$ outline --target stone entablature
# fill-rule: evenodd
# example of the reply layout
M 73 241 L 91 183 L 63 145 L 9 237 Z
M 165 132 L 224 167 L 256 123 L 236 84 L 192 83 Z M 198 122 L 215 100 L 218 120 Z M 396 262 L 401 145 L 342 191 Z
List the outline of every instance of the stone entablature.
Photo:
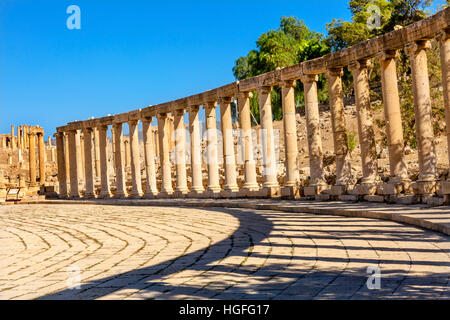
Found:
M 109 169 L 106 163 L 108 150 L 106 132 L 109 126 L 114 126 L 113 135 L 119 136 L 113 144 L 115 154 L 116 188 L 124 194 L 123 177 L 122 149 L 119 125 L 128 123 L 133 134 L 125 147 L 126 163 L 132 167 L 132 198 L 143 196 L 136 125 L 139 120 L 145 123 L 144 141 L 153 140 L 151 147 L 146 143 L 146 169 L 151 181 L 147 181 L 147 196 L 187 196 L 225 197 L 246 196 L 297 197 L 301 194 L 307 197 L 326 199 L 338 197 L 343 200 L 354 200 L 362 198 L 377 201 L 403 194 L 412 188 L 419 201 L 426 202 L 436 194 L 450 195 L 450 182 L 438 182 L 432 127 L 426 52 L 431 38 L 440 40 L 447 127 L 450 133 L 450 39 L 450 7 L 424 20 L 328 55 L 241 81 L 234 82 L 218 88 L 177 100 L 116 115 L 82 121 L 71 122 L 57 129 L 58 162 L 60 183 L 63 184 L 61 196 L 80 197 L 80 183 L 85 175 L 91 176 L 92 156 L 81 153 L 91 152 L 89 148 L 79 150 L 80 131 L 94 129 L 99 132 L 99 137 L 94 130 L 96 169 L 102 183 L 101 197 L 111 197 Z M 410 56 L 413 81 L 417 136 L 419 147 L 419 180 L 412 184 L 407 178 L 402 146 L 403 138 L 395 64 L 396 52 L 400 49 L 406 49 Z M 368 73 L 369 63 L 373 57 L 380 61 L 388 139 L 391 177 L 388 183 L 383 184 L 378 175 L 377 160 L 373 130 Z M 363 178 L 359 185 L 352 186 L 347 182 L 345 169 L 348 162 L 341 78 L 343 67 L 347 67 L 353 73 Z M 317 79 L 318 74 L 326 74 L 329 84 L 330 103 L 337 168 L 337 183 L 329 187 L 323 179 L 323 156 L 317 95 Z M 305 102 L 311 178 L 310 186 L 299 189 L 295 156 L 298 152 L 296 144 L 295 119 L 292 115 L 295 104 L 293 90 L 296 80 L 301 80 L 305 88 Z M 274 85 L 282 86 L 282 97 L 286 153 L 287 183 L 283 187 L 277 182 L 270 93 Z M 176 172 L 172 172 L 169 155 L 173 142 L 171 137 L 174 127 L 182 128 L 180 117 L 185 112 L 189 112 L 189 130 L 191 137 L 191 163 L 192 185 L 190 192 L 186 189 L 186 159 L 176 165 Z M 261 186 L 256 183 L 255 164 L 249 152 L 251 145 L 246 132 L 251 129 L 249 103 L 251 91 L 258 91 L 261 120 L 264 181 Z M 245 183 L 242 191 L 236 187 L 236 171 L 234 150 L 230 146 L 230 105 L 232 98 L 237 99 L 239 107 L 239 121 L 244 138 L 245 162 Z M 201 142 L 198 135 L 198 110 L 201 105 L 205 110 L 207 135 L 208 189 L 203 191 L 201 165 Z M 221 128 L 223 138 L 225 182 L 222 190 L 219 182 L 215 110 L 220 104 Z M 151 157 L 159 156 L 162 179 L 161 192 L 155 189 L 155 174 Z M 175 147 L 179 150 L 186 150 L 184 135 L 177 133 Z M 158 137 L 153 137 L 153 130 L 147 130 L 153 118 L 158 118 Z M 176 191 L 172 185 L 172 174 L 176 175 Z M 90 180 L 88 194 L 92 196 L 92 184 Z M 70 191 L 66 190 L 68 178 L 71 182 Z

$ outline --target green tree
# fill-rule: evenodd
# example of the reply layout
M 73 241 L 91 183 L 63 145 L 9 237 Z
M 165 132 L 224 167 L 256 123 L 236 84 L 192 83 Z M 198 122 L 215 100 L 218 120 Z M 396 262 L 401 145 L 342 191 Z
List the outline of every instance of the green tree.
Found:
M 241 57 L 236 60 L 233 72 L 236 79 L 241 80 L 272 71 L 278 68 L 283 68 L 292 65 L 324 55 L 330 52 L 329 48 L 326 44 L 322 34 L 312 31 L 306 26 L 304 22 L 294 17 L 282 17 L 280 21 L 280 27 L 275 30 L 271 30 L 261 35 L 256 42 L 257 49 L 249 52 L 247 56 Z M 272 108 L 274 120 L 282 120 L 281 89 L 278 87 L 274 87 L 271 94 Z M 258 122 L 259 116 L 258 97 L 256 92 L 250 102 L 252 113 Z M 300 93 L 301 85 L 296 91 L 297 103 L 301 105 L 303 95 Z M 319 84 L 319 92 L 324 86 L 322 78 Z M 320 94 L 323 99 L 327 99 L 327 95 Z

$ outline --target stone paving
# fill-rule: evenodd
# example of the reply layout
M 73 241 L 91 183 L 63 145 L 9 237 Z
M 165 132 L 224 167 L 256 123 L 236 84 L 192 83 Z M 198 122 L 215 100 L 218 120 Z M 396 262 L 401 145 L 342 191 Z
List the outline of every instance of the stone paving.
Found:
M 448 236 L 395 222 L 355 217 L 347 217 L 286 212 L 275 210 L 260 211 L 253 209 L 198 208 L 64 204 L 35 204 L 14 206 L 0 206 L 0 299 L 286 299 L 450 299 L 450 240 Z M 366 285 L 369 265 L 381 268 L 381 290 L 369 290 Z M 81 287 L 73 289 L 67 287 L 76 282 L 76 270 L 80 270 Z

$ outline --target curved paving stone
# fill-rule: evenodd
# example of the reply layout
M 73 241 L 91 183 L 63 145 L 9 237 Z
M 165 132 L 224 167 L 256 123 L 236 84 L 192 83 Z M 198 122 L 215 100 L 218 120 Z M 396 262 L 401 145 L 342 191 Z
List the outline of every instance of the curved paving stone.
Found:
M 394 222 L 359 218 L 304 214 L 275 211 L 258 211 L 251 209 L 211 209 L 93 205 L 42 205 L 2 206 L 0 210 L 0 299 L 288 299 L 370 299 L 374 298 L 417 299 L 449 299 L 450 251 L 450 240 L 447 236 Z M 368 266 L 377 266 L 382 270 L 381 290 L 369 290 L 366 285 Z M 81 287 L 72 290 L 68 289 L 68 280 L 72 275 L 71 268 L 80 269 Z

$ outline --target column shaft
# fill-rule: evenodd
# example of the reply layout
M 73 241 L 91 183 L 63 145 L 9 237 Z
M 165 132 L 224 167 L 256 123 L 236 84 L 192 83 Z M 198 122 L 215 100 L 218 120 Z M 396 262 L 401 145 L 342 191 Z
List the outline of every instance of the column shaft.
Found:
M 94 179 L 93 161 L 92 152 L 92 142 L 93 128 L 87 128 L 83 130 L 84 142 L 85 172 L 85 179 L 86 187 L 85 198 L 95 198 Z
M 162 175 L 162 185 L 161 194 L 164 196 L 172 195 L 173 191 L 171 171 L 169 137 L 170 131 L 167 116 L 167 114 L 159 114 L 158 117 L 158 130 L 160 150 L 160 159 Z
M 219 172 L 218 161 L 217 138 L 216 116 L 215 111 L 216 103 L 208 103 L 204 105 L 206 122 L 207 136 L 207 147 L 206 154 L 207 152 L 208 170 L 208 191 L 215 193 L 220 192 L 221 188 L 220 187 Z
M 239 118 L 241 130 L 241 147 L 243 151 L 244 159 L 244 172 L 245 182 L 243 188 L 251 191 L 255 191 L 259 190 L 259 186 L 257 182 L 256 165 L 254 157 L 253 142 L 251 122 L 250 99 L 252 93 L 246 92 L 238 94 Z
M 313 187 L 325 185 L 323 170 L 323 155 L 321 135 L 320 124 L 320 119 L 317 94 L 317 85 L 318 77 L 315 75 L 306 75 L 301 80 L 304 86 L 305 106 L 308 142 L 310 165 L 310 173 L 311 181 L 310 186 Z
M 260 139 L 262 146 L 264 174 L 264 182 L 263 187 L 268 188 L 278 188 L 279 186 L 277 178 L 277 168 L 273 130 L 273 122 L 271 102 L 271 87 L 262 87 L 258 89 L 259 102 L 260 120 L 261 124 Z
M 298 146 L 297 143 L 296 113 L 295 96 L 294 94 L 296 83 L 295 81 L 286 81 L 281 84 L 282 94 L 283 121 L 284 129 L 285 151 L 286 179 L 286 187 L 292 187 L 296 186 L 299 179 L 299 175 L 297 165 Z
M 95 165 L 95 177 L 100 178 L 101 174 L 100 157 L 100 147 L 99 132 L 98 128 L 94 128 L 94 145 Z
M 363 175 L 362 184 L 371 185 L 378 181 L 378 171 L 377 156 L 374 131 L 372 120 L 372 111 L 370 99 L 370 91 L 368 74 L 369 60 L 354 61 L 349 67 L 353 71 L 353 75 L 357 114 L 359 139 L 361 152 L 362 166 L 362 171 Z
M 67 197 L 67 183 L 66 168 L 64 144 L 64 134 L 62 133 L 57 133 L 56 136 L 56 143 L 57 159 L 58 173 L 59 193 L 59 197 L 63 198 Z
M 69 159 L 70 179 L 70 197 L 75 198 L 80 197 L 79 186 L 79 169 L 76 167 L 79 165 L 78 154 L 76 144 L 76 137 L 77 133 L 74 129 L 68 132 Z M 30 144 L 33 140 L 35 139 L 30 139 Z M 31 154 L 31 148 L 30 151 Z
M 202 163 L 200 130 L 199 117 L 199 106 L 191 106 L 189 112 L 189 125 L 191 148 L 191 165 L 192 181 L 192 185 L 191 190 L 197 193 L 201 193 L 204 191 L 202 171 Z
M 151 124 L 152 118 L 142 119 L 143 130 L 144 148 L 146 168 L 146 175 L 147 179 L 145 197 L 148 198 L 152 198 L 157 195 L 158 191 L 157 189 L 155 167 L 155 158 L 153 132 Z
M 44 133 L 40 133 L 36 136 L 38 136 L 38 145 L 39 165 L 39 171 L 40 185 L 45 185 L 45 152 L 44 137 Z
M 123 127 L 122 123 L 116 123 L 113 125 L 114 135 L 114 146 L 115 144 L 114 153 L 114 158 L 116 178 L 116 192 L 114 196 L 117 198 L 122 198 L 126 197 L 126 189 L 124 172 L 123 145 Z
M 143 193 L 142 188 L 142 183 L 140 165 L 140 152 L 139 147 L 138 124 L 138 120 L 129 122 L 130 134 L 130 151 L 131 163 L 132 185 L 132 189 L 130 197 L 135 198 L 142 197 Z
M 225 180 L 224 191 L 235 192 L 240 191 L 237 184 L 236 173 L 236 161 L 234 147 L 234 143 L 232 123 L 231 104 L 231 98 L 223 98 L 218 102 L 220 103 L 221 123 L 222 134 L 223 144 L 223 152 L 225 175 Z
M 381 73 L 383 94 L 384 106 L 389 154 L 390 174 L 390 182 L 394 182 L 397 183 L 404 179 L 408 179 L 407 167 L 404 152 L 404 143 L 403 134 L 401 113 L 398 86 L 396 65 L 395 61 L 396 57 L 396 52 L 382 52 L 379 57 L 381 69 Z
M 108 151 L 107 136 L 108 126 L 104 125 L 99 128 L 99 138 L 100 156 L 101 178 L 101 189 L 100 198 L 107 198 L 111 197 L 110 184 L 109 170 L 108 161 Z
M 186 170 L 186 136 L 185 132 L 186 130 L 184 122 L 184 110 L 177 110 L 174 114 L 175 153 L 176 173 L 176 180 L 177 184 L 176 187 L 177 195 L 179 196 L 188 192 Z

